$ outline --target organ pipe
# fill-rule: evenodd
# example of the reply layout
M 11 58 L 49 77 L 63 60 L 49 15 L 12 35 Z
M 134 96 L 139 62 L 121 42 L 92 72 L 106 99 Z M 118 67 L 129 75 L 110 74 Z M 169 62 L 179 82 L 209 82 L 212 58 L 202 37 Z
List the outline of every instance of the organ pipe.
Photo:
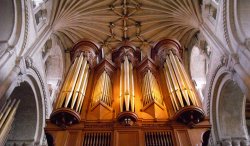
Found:
M 156 79 L 150 70 L 147 70 L 147 73 L 144 75 L 142 88 L 143 98 L 143 106 L 145 106 L 150 103 L 156 101 L 161 104 L 163 104 L 163 100 L 160 90 L 159 86 Z
M 105 70 L 101 75 L 97 81 L 96 86 L 95 84 L 95 89 L 93 93 L 93 97 L 92 104 L 93 107 L 96 103 L 101 102 L 105 103 L 106 105 L 111 106 L 112 96 L 112 91 L 111 80 L 109 76 Z
M 173 105 L 175 111 L 177 111 L 181 108 L 192 105 L 198 106 L 197 98 L 190 80 L 183 66 L 177 56 L 173 54 L 174 53 L 170 50 L 168 56 L 167 54 L 166 59 L 164 65 L 164 74 L 165 72 L 167 86 L 170 94 L 171 101 Z
M 76 57 L 67 75 L 66 79 L 64 83 L 61 91 L 59 95 L 58 102 L 56 108 L 69 108 L 76 111 L 76 112 L 80 112 L 81 108 L 85 95 L 88 79 L 89 69 L 89 65 L 86 57 L 83 56 L 83 53 L 81 53 L 80 56 Z
M 125 111 L 130 111 L 134 112 L 135 111 L 134 106 L 135 106 L 134 99 L 134 83 L 133 70 L 133 66 L 131 62 L 129 61 L 127 56 L 125 56 L 124 59 L 124 63 L 121 63 L 120 81 L 120 108 L 121 112 L 123 112 L 125 108 Z M 122 106 L 125 105 L 125 107 Z
M 20 100 L 13 99 L 13 100 L 6 101 L 8 102 L 6 103 L 1 111 L 0 118 L 0 145 L 4 145 L 4 144 L 6 141 L 6 139 L 10 131 L 12 123 L 13 123 L 15 114 L 16 114 L 16 112 L 20 102 Z

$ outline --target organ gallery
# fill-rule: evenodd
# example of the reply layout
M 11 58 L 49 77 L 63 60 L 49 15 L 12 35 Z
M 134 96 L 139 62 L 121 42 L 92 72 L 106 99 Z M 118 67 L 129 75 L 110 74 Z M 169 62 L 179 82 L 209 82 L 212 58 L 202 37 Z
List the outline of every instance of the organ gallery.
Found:
M 141 50 L 128 42 L 120 45 L 113 49 L 111 59 L 104 58 L 102 49 L 94 42 L 87 40 L 83 40 L 75 44 L 71 51 L 71 65 L 63 83 L 57 99 L 54 105 L 54 110 L 47 121 L 45 130 L 47 138 L 51 145 L 62 146 L 62 145 L 105 146 L 152 146 L 201 145 L 205 143 L 204 133 L 208 132 L 210 125 L 202 109 L 199 95 L 194 87 L 194 84 L 190 78 L 184 67 L 182 58 L 183 48 L 177 40 L 171 39 L 163 39 L 155 44 L 151 49 L 151 53 L 150 57 L 142 57 Z

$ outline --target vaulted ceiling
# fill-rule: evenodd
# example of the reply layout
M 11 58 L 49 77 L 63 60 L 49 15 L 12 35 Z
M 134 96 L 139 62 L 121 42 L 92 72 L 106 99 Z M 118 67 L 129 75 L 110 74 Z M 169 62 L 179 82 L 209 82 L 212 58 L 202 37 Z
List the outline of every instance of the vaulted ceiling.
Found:
M 53 29 L 53 35 L 60 39 L 65 48 L 71 48 L 73 44 L 82 39 L 88 39 L 97 42 L 101 47 L 105 48 L 105 52 L 110 52 L 115 47 L 121 43 L 126 41 L 130 42 L 137 47 L 143 49 L 148 48 L 161 39 L 166 38 L 174 38 L 180 41 L 182 45 L 187 46 L 192 38 L 199 30 L 199 25 L 201 21 L 201 16 L 199 0 L 53 0 L 53 8 L 51 22 Z

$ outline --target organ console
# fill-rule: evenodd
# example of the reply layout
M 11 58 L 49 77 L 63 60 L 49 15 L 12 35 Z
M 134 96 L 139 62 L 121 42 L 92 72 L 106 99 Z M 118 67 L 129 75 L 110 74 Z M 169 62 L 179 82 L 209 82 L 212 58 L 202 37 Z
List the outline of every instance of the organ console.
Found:
M 47 125 L 45 131 L 48 138 L 53 139 L 52 145 L 60 146 L 65 145 L 76 146 L 80 145 L 85 146 L 121 146 L 125 145 L 136 146 L 171 146 L 180 145 L 185 146 L 198 145 L 202 145 L 202 135 L 211 127 L 201 107 L 200 99 L 195 89 L 191 80 L 182 63 L 182 48 L 178 41 L 170 39 L 166 39 L 157 43 L 151 50 L 151 56 L 141 58 L 140 50 L 129 44 L 125 44 L 113 50 L 111 59 L 104 57 L 100 48 L 95 43 L 88 41 L 81 41 L 74 46 L 71 53 L 72 59 L 72 64 L 65 79 L 53 111 L 49 119 L 46 121 Z

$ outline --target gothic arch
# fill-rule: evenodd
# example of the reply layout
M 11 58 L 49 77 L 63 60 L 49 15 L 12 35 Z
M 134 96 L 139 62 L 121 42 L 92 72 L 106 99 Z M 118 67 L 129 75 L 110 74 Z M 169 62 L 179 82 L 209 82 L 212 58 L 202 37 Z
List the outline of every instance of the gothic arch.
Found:
M 39 145 L 43 143 L 44 133 L 43 129 L 45 125 L 45 117 L 48 110 L 47 99 L 45 100 L 46 96 L 43 92 L 44 88 L 36 72 L 30 67 L 24 75 L 19 75 L 17 80 L 13 81 L 10 87 L 6 93 L 6 97 L 20 99 L 20 104 L 17 110 L 16 117 L 13 124 L 13 130 L 10 134 L 7 143 L 12 144 L 16 143 L 19 144 L 26 144 Z
M 222 65 L 217 71 L 211 84 L 212 84 L 210 104 L 210 119 L 212 126 L 213 124 L 212 131 L 212 143 L 218 142 L 223 144 L 226 143 L 235 143 L 236 138 L 240 143 L 246 142 L 245 141 L 248 137 L 245 118 L 245 104 L 246 96 L 244 95 L 244 91 L 240 86 L 237 76 L 234 72 L 228 70 L 228 68 Z
M 47 82 L 50 93 L 52 103 L 55 98 L 57 90 L 58 90 L 63 79 L 64 74 L 65 62 L 64 63 L 65 58 L 63 50 L 61 46 L 56 42 L 55 41 L 57 40 L 52 40 L 51 44 L 53 44 L 48 48 L 44 58 L 45 59 L 44 61 L 46 77 Z M 45 43 L 47 44 L 47 43 L 49 40 Z
M 202 102 L 203 100 L 203 95 L 202 90 L 204 89 L 206 82 L 206 69 L 207 71 L 206 55 L 204 51 L 199 48 L 199 47 L 195 45 L 192 49 L 190 55 L 190 63 L 189 67 L 190 69 L 190 73 L 192 80 L 194 80 L 196 84 L 196 88 L 198 91 L 201 97 Z

